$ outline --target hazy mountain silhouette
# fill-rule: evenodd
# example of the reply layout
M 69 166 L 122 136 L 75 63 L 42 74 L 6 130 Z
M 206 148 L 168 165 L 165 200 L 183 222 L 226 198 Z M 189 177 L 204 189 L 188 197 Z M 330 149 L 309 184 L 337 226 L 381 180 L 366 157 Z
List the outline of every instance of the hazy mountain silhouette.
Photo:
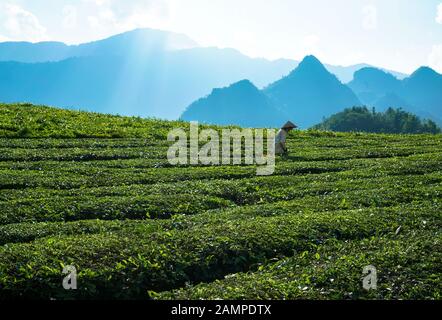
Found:
M 390 92 L 380 97 L 375 101 L 371 104 L 366 104 L 376 107 L 376 109 L 382 111 L 386 110 L 391 107 L 392 108 L 402 108 L 406 110 L 412 109 L 408 102 L 407 102 L 403 99 L 393 92 Z
M 350 88 L 340 82 L 334 75 L 327 71 L 320 61 L 315 56 L 306 56 L 299 66 L 287 76 L 265 88 L 264 92 L 285 112 L 302 127 L 306 128 L 319 122 L 322 118 L 333 114 L 342 110 L 347 107 L 355 106 L 360 104 L 359 100 Z
M 397 79 L 392 75 L 375 68 L 365 68 L 360 70 L 355 73 L 354 80 L 349 83 L 349 87 L 357 94 L 362 103 L 384 110 L 390 107 L 400 107 L 408 111 L 414 112 L 420 116 L 434 120 L 440 124 L 442 117 L 442 76 L 432 69 L 427 67 L 421 67 L 410 76 L 402 80 Z
M 199 46 L 196 42 L 184 35 L 170 32 L 150 29 L 138 29 L 110 37 L 105 39 L 83 44 L 75 45 L 69 45 L 59 42 L 43 42 L 39 43 L 19 42 L 8 42 L 0 43 L 0 61 L 13 61 L 30 63 L 43 62 L 52 62 L 59 61 L 74 57 L 79 57 L 103 55 L 123 55 L 132 54 L 135 52 L 139 55 L 149 54 L 153 51 L 167 51 L 192 48 Z
M 211 87 L 223 87 L 243 79 L 248 79 L 261 88 L 278 79 L 285 75 L 299 63 L 295 61 L 287 59 L 280 59 L 272 61 L 261 58 L 251 58 L 243 54 L 237 50 L 228 48 L 222 49 L 214 47 L 209 47 L 205 48 L 195 48 L 176 51 L 169 55 L 177 58 L 176 62 L 182 63 L 184 68 L 191 70 L 189 67 L 200 69 L 202 65 L 207 79 L 214 78 L 219 79 L 218 85 Z M 209 94 L 210 90 L 206 90 L 205 94 Z M 233 74 L 235 78 L 230 79 Z M 192 76 L 191 72 L 188 76 Z
M 171 51 L 196 48 L 203 51 L 197 51 L 200 56 L 207 49 L 206 54 L 212 54 L 218 50 L 225 53 L 225 50 L 216 48 L 200 48 L 197 43 L 185 35 L 164 31 L 145 28 L 146 29 L 137 29 L 96 41 L 77 45 L 67 45 L 61 42 L 42 42 L 38 43 L 22 42 L 6 42 L 0 43 L 0 61 L 11 61 L 31 63 L 44 62 L 54 62 L 76 57 L 103 55 L 132 55 L 135 53 L 138 55 L 149 54 L 153 51 Z M 298 61 L 290 59 L 279 59 L 274 61 L 270 61 L 265 59 L 252 59 L 232 49 L 227 49 L 232 54 L 232 58 L 239 58 L 238 64 L 244 60 L 250 60 L 263 63 L 272 67 L 273 73 L 278 73 L 278 77 L 287 74 L 299 64 Z M 336 75 L 344 83 L 349 82 L 352 78 L 354 72 L 369 65 L 365 64 L 358 64 L 345 67 L 341 66 L 325 65 L 328 70 Z M 275 80 L 272 73 L 263 80 L 256 81 L 257 85 L 261 87 Z M 405 75 L 392 71 L 388 71 L 400 77 Z M 210 56 L 203 56 L 203 58 L 210 58 Z M 266 82 L 261 85 L 260 82 Z
M 367 64 L 358 64 L 347 66 L 337 66 L 326 64 L 324 65 L 328 71 L 334 74 L 338 77 L 341 82 L 346 84 L 354 79 L 354 74 L 358 71 L 365 68 L 376 68 L 372 66 Z M 408 75 L 403 73 L 385 69 L 379 68 L 375 69 L 381 70 L 392 75 L 398 79 L 405 79 Z
M 0 61 L 11 61 L 31 63 L 37 62 L 56 61 L 62 60 L 70 57 L 70 47 L 63 43 L 59 42 L 42 42 L 38 43 L 22 42 L 4 42 L 0 44 Z
M 288 74 L 300 64 L 296 60 L 282 59 L 273 61 L 248 57 L 233 49 L 205 48 L 198 47 L 194 41 L 183 35 L 150 29 L 139 29 L 90 43 L 69 46 L 58 42 L 44 42 L 40 43 L 12 42 L 0 43 L 0 102 L 27 102 L 52 105 L 62 107 L 128 115 L 150 116 L 171 119 L 177 119 L 187 106 L 197 99 L 210 93 L 213 88 L 224 87 L 241 79 L 248 79 L 260 89 Z M 326 65 L 329 70 L 335 69 L 340 78 L 348 79 L 350 72 L 366 65 L 343 67 Z M 330 100 L 332 109 L 339 96 Z M 323 90 L 325 94 L 330 95 L 332 91 Z
M 371 105 L 379 99 L 389 93 L 397 92 L 401 85 L 401 81 L 399 80 L 391 74 L 375 68 L 367 67 L 368 68 L 363 68 L 355 72 L 353 80 L 348 85 L 358 96 L 362 103 Z
M 77 109 L 83 106 L 94 106 L 93 111 L 102 112 L 117 112 L 112 109 L 112 104 L 117 102 L 111 100 L 115 93 L 114 89 L 118 83 L 114 75 L 120 72 L 124 64 L 120 59 L 108 57 L 90 57 L 86 58 L 73 58 L 58 62 L 29 64 L 13 62 L 6 62 L 0 63 L 0 100 L 5 102 L 20 101 L 25 101 L 51 105 L 68 108 L 73 106 Z M 119 101 L 118 104 L 124 104 L 124 101 Z M 126 79 L 130 85 L 131 79 Z
M 156 50 L 140 55 L 137 50 L 134 54 L 104 55 L 72 58 L 57 62 L 38 63 L 0 62 L 0 102 L 28 102 L 95 111 L 128 115 L 151 116 L 170 119 L 177 119 L 187 106 L 200 97 L 209 94 L 213 88 L 222 87 L 242 79 L 248 78 L 262 86 L 283 76 L 291 63 L 287 60 L 273 61 L 248 58 L 235 50 L 211 48 L 197 48 L 165 52 Z
M 288 117 L 278 110 L 273 104 L 269 98 L 248 80 L 243 80 L 227 87 L 219 89 L 214 89 L 210 95 L 196 101 L 189 106 L 183 114 L 181 118 L 187 121 L 197 121 L 205 123 L 224 125 L 239 125 L 245 127 L 280 127 Z
M 130 115 L 151 116 L 170 119 L 177 119 L 187 106 L 198 98 L 211 92 L 212 88 L 225 86 L 247 77 L 261 87 L 280 78 L 296 65 L 296 61 L 283 59 L 274 61 L 250 58 L 233 49 L 205 48 L 192 48 L 196 43 L 180 35 L 148 29 L 140 29 L 106 39 L 77 46 L 67 46 L 60 43 L 50 42 L 34 44 L 28 43 L 0 43 L 0 60 L 16 60 L 16 62 L 0 62 L 0 102 L 25 102 L 80 108 L 86 110 Z M 24 63 L 47 60 L 54 62 Z
M 421 67 L 410 76 L 410 77 L 403 80 L 402 85 L 401 96 L 414 107 L 416 108 L 416 111 L 423 111 L 431 113 L 440 118 L 442 117 L 442 75 L 428 67 Z

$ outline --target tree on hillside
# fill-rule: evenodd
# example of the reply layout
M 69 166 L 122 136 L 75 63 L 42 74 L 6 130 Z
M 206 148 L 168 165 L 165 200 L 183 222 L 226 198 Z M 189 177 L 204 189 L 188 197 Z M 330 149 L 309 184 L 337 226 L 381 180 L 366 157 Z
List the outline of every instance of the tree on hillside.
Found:
M 422 120 L 415 115 L 400 109 L 389 108 L 384 112 L 377 112 L 373 107 L 372 111 L 365 107 L 355 107 L 349 108 L 326 119 L 321 123 L 313 127 L 314 129 L 347 132 L 353 132 L 355 131 L 377 133 L 402 133 L 407 134 L 430 133 L 436 134 L 442 131 L 432 120 Z

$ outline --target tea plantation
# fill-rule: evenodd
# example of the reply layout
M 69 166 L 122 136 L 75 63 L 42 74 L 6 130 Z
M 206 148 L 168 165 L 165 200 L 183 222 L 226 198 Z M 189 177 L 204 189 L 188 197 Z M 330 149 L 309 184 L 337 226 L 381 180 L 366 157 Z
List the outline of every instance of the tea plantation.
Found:
M 0 299 L 23 298 L 64 299 L 423 299 L 442 299 L 442 135 L 388 135 L 307 131 L 291 133 L 289 140 L 289 156 L 277 157 L 275 173 L 271 176 L 257 176 L 254 166 L 171 166 L 167 160 L 167 133 L 171 128 L 188 127 L 187 123 L 103 115 L 28 105 L 0 105 Z M 368 265 L 376 266 L 378 279 L 376 290 L 367 291 L 362 287 L 363 268 Z M 65 290 L 62 285 L 66 265 L 74 265 L 78 271 L 77 290 Z

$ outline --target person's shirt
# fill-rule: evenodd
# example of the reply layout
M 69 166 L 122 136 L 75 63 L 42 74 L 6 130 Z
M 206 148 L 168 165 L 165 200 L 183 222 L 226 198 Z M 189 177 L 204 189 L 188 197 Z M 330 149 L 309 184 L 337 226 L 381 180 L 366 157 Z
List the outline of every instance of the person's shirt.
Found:
M 285 144 L 288 133 L 286 130 L 282 129 L 280 129 L 277 134 L 275 139 L 275 143 L 278 144 L 280 143 Z

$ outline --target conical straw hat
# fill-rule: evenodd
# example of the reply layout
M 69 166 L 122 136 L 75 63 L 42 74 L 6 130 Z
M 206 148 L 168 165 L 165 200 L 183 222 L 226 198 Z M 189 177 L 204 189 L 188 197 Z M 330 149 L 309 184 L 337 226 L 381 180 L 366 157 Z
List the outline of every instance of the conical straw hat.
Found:
M 284 129 L 294 129 L 298 127 L 290 121 L 289 121 L 281 128 Z

